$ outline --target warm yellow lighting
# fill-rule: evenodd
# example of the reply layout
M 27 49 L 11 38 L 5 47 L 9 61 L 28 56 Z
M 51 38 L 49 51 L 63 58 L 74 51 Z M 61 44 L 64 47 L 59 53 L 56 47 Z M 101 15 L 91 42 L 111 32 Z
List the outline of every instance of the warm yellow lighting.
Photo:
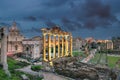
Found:
M 46 28 L 41 29 L 43 33 L 43 60 L 45 61 L 49 61 L 50 65 L 52 66 L 53 65 L 52 60 L 53 59 L 61 57 L 70 55 L 71 57 L 72 55 L 72 37 L 71 33 L 66 32 L 62 31 L 59 27 L 54 27 L 50 29 Z M 70 43 L 70 51 L 68 51 L 68 47 Z M 46 52 L 46 48 L 48 47 L 48 52 Z M 70 40 L 68 40 L 69 38 L 67 37 L 70 37 Z M 50 37 L 53 36 L 53 38 Z M 52 46 L 54 47 L 51 47 Z M 61 50 L 63 51 L 60 51 Z

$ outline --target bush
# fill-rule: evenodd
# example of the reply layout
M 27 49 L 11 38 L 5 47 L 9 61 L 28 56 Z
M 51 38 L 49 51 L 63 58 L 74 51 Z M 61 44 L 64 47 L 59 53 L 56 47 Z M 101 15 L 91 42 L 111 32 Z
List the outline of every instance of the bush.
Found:
M 20 61 L 17 61 L 12 58 L 9 58 L 8 56 L 8 66 L 9 70 L 12 70 L 25 67 L 25 66 L 30 65 L 28 63 Z
M 38 71 L 37 72 L 41 70 L 43 67 L 44 66 L 37 65 L 33 65 L 32 67 L 31 65 L 31 69 L 34 71 Z
M 19 61 L 21 62 L 16 62 L 18 63 L 14 64 L 22 67 L 28 66 L 30 64 L 23 61 Z

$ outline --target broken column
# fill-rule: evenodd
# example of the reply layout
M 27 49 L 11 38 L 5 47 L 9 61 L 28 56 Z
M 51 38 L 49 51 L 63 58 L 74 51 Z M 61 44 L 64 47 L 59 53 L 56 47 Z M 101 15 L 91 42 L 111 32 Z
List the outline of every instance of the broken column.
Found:
M 7 57 L 7 39 L 6 28 L 1 28 L 1 62 L 3 66 L 3 68 L 8 76 L 11 76 L 9 71 L 8 70 Z

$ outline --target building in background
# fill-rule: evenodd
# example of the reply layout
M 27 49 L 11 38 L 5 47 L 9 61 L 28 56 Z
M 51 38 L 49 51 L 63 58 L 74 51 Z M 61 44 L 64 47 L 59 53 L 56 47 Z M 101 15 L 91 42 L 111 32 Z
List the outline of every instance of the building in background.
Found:
M 100 48 L 104 50 L 106 49 L 113 50 L 113 41 L 111 40 L 97 40 L 97 42 L 99 45 L 98 44 L 99 48 Z M 100 45 L 102 46 L 99 46 Z
M 26 39 L 22 41 L 23 47 L 23 52 L 25 53 L 26 57 L 29 57 L 35 59 L 35 58 L 39 58 L 40 56 L 40 41 L 35 40 L 31 39 Z
M 23 52 L 23 47 L 22 42 L 24 38 L 23 34 L 22 36 L 18 28 L 17 27 L 16 22 L 13 22 L 12 26 L 9 28 L 8 32 L 7 45 L 8 43 L 7 47 L 7 51 L 8 53 L 6 54 L 13 54 Z
M 106 43 L 107 49 L 112 50 L 113 50 L 113 44 L 112 40 L 107 40 Z
M 36 58 L 40 57 L 40 53 L 42 52 L 42 42 L 43 42 L 41 37 L 40 36 L 36 36 L 30 39 L 26 39 L 20 32 L 20 30 L 19 30 L 17 25 L 16 22 L 13 22 L 12 26 L 8 29 L 7 38 L 7 55 L 11 55 L 19 53 L 24 53 L 28 55 L 26 56 L 28 56 L 35 59 Z M 1 49 L 1 45 L 0 46 Z M 1 41 L 0 43 L 1 44 Z
M 113 40 L 113 46 L 114 50 L 120 50 L 120 39 L 115 39 L 117 40 Z
M 73 38 L 73 51 L 81 51 L 83 44 L 83 40 L 79 37 L 75 38 Z

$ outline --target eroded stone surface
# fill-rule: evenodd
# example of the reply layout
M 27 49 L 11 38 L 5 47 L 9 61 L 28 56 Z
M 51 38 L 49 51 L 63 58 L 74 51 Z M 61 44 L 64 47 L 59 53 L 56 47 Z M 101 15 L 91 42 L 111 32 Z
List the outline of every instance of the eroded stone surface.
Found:
M 103 66 L 94 65 L 83 63 L 79 61 L 79 57 L 63 57 L 65 58 L 60 58 L 56 60 L 53 61 L 53 63 L 55 71 L 56 72 L 59 74 L 69 77 L 80 80 L 81 79 L 86 79 L 86 78 L 90 80 L 105 80 L 109 78 L 107 77 L 115 78 L 111 80 L 113 80 L 117 77 L 116 76 L 115 72 L 108 68 L 108 67 L 105 66 L 101 67 Z M 110 76 L 113 75 L 115 76 Z

